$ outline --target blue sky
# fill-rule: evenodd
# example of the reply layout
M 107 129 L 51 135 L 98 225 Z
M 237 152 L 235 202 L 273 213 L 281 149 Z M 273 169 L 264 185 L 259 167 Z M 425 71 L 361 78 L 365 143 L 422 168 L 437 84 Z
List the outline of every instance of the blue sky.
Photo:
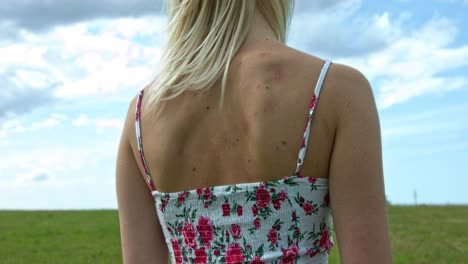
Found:
M 71 209 L 116 208 L 115 187 L 115 159 L 123 121 L 130 101 L 140 88 L 150 81 L 156 67 L 164 37 L 165 17 L 160 11 L 161 2 L 147 0 L 129 1 L 117 0 L 89 1 L 20 1 L 6 0 L 0 4 L 0 209 Z M 297 0 L 288 45 L 309 53 L 356 67 L 368 77 L 373 87 L 381 118 L 386 193 L 389 200 L 397 204 L 413 204 L 416 190 L 418 203 L 443 204 L 468 204 L 468 194 L 465 190 L 468 185 L 468 38 L 467 25 L 468 0 L 399 0 L 379 1 L 363 0 L 319 1 Z

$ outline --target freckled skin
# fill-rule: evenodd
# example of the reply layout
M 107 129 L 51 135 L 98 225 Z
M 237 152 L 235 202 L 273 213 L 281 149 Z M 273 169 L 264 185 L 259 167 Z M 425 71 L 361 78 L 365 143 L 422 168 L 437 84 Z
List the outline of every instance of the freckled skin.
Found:
M 306 120 L 308 107 L 314 91 L 314 86 L 324 62 L 283 46 L 272 48 L 261 48 L 238 52 L 231 63 L 222 111 L 219 105 L 221 82 L 217 81 L 206 93 L 187 92 L 161 105 L 160 117 L 153 120 L 144 113 L 141 117 L 145 156 L 155 184 L 162 192 L 169 192 L 245 182 L 256 182 L 274 180 L 293 174 Z M 334 123 L 322 121 L 334 119 L 328 116 L 331 112 L 320 108 L 311 129 L 311 138 L 314 138 L 314 148 L 309 149 L 302 171 L 304 175 L 315 177 L 327 177 L 333 139 Z M 327 108 L 327 102 L 322 98 L 319 104 L 321 108 Z

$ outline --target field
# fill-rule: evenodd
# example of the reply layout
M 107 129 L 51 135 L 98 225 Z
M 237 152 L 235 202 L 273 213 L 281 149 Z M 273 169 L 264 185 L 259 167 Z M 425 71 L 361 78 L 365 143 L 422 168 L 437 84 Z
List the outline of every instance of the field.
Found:
M 22 212 L 14 211 L 0 211 L 0 264 L 19 263 L 122 263 L 121 257 L 119 236 L 118 217 L 117 211 L 33 211 Z M 468 263 L 468 206 L 389 206 L 389 213 L 390 230 L 394 257 L 394 263 L 408 263 L 415 264 L 422 263 L 455 264 Z M 332 249 L 331 264 L 340 263 L 338 255 L 338 247 Z

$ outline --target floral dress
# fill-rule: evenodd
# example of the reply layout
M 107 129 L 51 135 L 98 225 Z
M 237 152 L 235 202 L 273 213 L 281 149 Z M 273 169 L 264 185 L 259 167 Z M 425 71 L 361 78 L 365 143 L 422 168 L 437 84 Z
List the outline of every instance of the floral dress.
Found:
M 328 263 L 328 257 L 333 244 L 331 231 L 332 221 L 327 179 L 302 176 L 300 173 L 307 147 L 312 118 L 323 82 L 331 62 L 327 60 L 322 68 L 309 109 L 306 125 L 298 156 L 296 171 L 293 176 L 287 176 L 274 181 L 217 186 L 172 193 L 159 192 L 155 187 L 149 173 L 143 152 L 140 128 L 140 112 L 143 90 L 139 93 L 136 110 L 136 132 L 140 158 L 144 168 L 146 180 L 155 200 L 157 213 L 173 263 L 203 264 L 207 263 L 254 264 L 283 264 Z

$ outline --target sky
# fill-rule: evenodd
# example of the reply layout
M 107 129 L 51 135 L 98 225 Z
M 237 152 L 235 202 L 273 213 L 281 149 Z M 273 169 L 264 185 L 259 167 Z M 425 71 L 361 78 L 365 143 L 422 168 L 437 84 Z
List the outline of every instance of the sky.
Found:
M 80 0 L 3 0 L 0 4 L 0 209 L 117 209 L 115 190 L 115 161 L 123 122 L 131 99 L 153 78 L 165 36 L 166 18 L 158 0 Z M 291 47 L 359 69 L 369 80 L 373 88 L 381 120 L 386 197 L 392 204 L 468 204 L 468 68 L 468 9 L 468 0 L 297 0 L 287 44 Z

